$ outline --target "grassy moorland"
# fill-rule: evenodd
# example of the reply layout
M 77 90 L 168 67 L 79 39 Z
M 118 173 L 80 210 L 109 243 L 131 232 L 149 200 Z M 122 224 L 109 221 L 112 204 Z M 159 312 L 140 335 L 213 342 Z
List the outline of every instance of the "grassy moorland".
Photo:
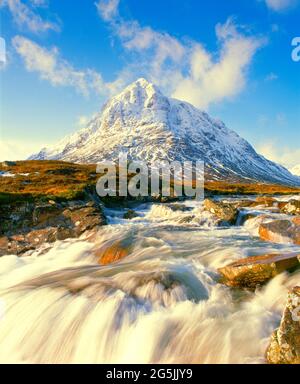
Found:
M 58 200 L 72 200 L 83 196 L 87 188 L 92 187 L 96 184 L 97 176 L 95 170 L 95 166 L 91 165 L 81 165 L 58 161 L 19 161 L 14 165 L 4 166 L 0 163 L 0 172 L 9 173 L 15 175 L 12 177 L 0 177 L 0 202 L 7 202 L 23 200 L 49 199 Z
M 300 194 L 300 188 L 281 185 L 268 184 L 256 183 L 232 183 L 220 181 L 213 181 L 205 183 L 205 191 L 217 194 L 230 194 L 253 195 L 259 195 L 263 194 L 268 195 L 281 195 L 296 194 Z
M 4 177 L 0 176 L 0 203 L 6 203 L 15 201 L 34 200 L 48 200 L 65 201 L 83 198 L 86 192 L 94 190 L 99 175 L 96 174 L 96 165 L 88 165 L 76 164 L 60 161 L 19 161 L 13 165 L 0 163 L 0 172 L 12 177 Z M 235 183 L 211 181 L 205 183 L 205 192 L 219 194 L 289 194 L 300 193 L 300 188 L 296 188 L 278 185 Z

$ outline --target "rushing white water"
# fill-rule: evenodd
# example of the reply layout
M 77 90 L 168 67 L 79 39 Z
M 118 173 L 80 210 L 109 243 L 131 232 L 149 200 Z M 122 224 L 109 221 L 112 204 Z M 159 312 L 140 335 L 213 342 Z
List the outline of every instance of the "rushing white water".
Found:
M 185 202 L 179 204 L 176 211 L 164 205 L 140 206 L 139 217 L 129 221 L 120 218 L 125 211 L 107 211 L 111 225 L 99 230 L 93 244 L 85 239 L 57 242 L 49 249 L 45 248 L 23 257 L 7 256 L 0 258 L 0 362 L 75 363 L 263 363 L 265 351 L 272 331 L 278 326 L 285 303 L 288 289 L 300 283 L 300 271 L 290 276 L 283 274 L 272 280 L 268 285 L 254 293 L 232 290 L 218 283 L 216 269 L 238 258 L 266 253 L 299 249 L 294 246 L 265 243 L 255 236 L 259 219 L 253 218 L 243 227 L 216 227 L 213 217 L 203 211 L 200 203 Z M 96 246 L 113 239 L 128 239 L 133 245 L 130 255 L 117 264 L 101 267 L 92 250 Z M 268 211 L 267 216 L 277 214 Z

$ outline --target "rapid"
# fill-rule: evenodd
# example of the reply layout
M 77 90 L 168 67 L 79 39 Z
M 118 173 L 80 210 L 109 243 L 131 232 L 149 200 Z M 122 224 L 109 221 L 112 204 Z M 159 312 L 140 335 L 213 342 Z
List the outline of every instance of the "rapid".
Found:
M 0 257 L 0 363 L 265 363 L 264 355 L 272 333 L 279 325 L 289 289 L 300 283 L 300 271 L 289 276 L 284 273 L 275 278 L 262 288 L 252 292 L 231 289 L 219 283 L 217 269 L 239 258 L 269 253 L 299 251 L 300 247 L 290 245 L 267 243 L 260 240 L 257 234 L 261 212 L 279 216 L 265 208 L 253 210 L 258 216 L 243 222 L 242 217 L 236 226 L 217 226 L 212 215 L 204 211 L 201 202 L 185 201 L 177 204 L 176 210 L 161 204 L 144 204 L 137 208 L 138 217 L 131 220 L 123 220 L 124 210 L 110 209 L 105 210 L 110 223 L 95 234 L 93 243 L 83 236 L 79 239 L 60 241 L 20 257 L 12 255 Z M 124 239 L 132 245 L 130 255 L 117 263 L 106 266 L 100 266 L 92 249 L 109 241 Z

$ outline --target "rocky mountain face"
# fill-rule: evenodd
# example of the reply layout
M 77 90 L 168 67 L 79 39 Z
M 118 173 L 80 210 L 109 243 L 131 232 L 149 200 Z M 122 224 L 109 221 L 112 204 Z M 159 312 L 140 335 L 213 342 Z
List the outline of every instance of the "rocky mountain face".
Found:
M 206 113 L 197 109 L 190 104 L 164 96 L 156 86 L 143 79 L 139 79 L 105 104 L 101 111 L 88 123 L 87 127 L 72 135 L 67 137 L 53 147 L 45 148 L 30 158 L 37 160 L 51 159 L 82 163 L 95 163 L 107 160 L 117 160 L 120 152 L 126 152 L 129 159 L 146 161 L 150 163 L 157 160 L 180 161 L 188 160 L 193 161 L 201 160 L 205 162 L 207 179 L 212 180 L 243 181 L 249 182 L 254 181 L 292 185 L 300 185 L 300 178 L 293 175 L 285 168 L 266 159 L 257 153 L 248 142 L 226 127 L 223 122 L 213 119 Z

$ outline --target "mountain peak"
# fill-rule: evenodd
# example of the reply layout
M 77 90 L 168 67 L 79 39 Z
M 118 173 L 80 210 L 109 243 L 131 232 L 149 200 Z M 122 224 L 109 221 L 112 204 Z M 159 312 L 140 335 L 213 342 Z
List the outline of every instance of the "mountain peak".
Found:
M 137 92 L 141 92 L 148 95 L 148 96 L 152 95 L 156 93 L 161 94 L 160 90 L 155 85 L 144 78 L 140 78 L 130 84 L 122 91 L 120 95 L 122 95 L 126 94 L 130 92 L 136 93 Z
M 43 150 L 38 154 L 31 157 L 31 159 L 52 159 L 83 163 L 96 163 L 100 161 L 117 160 L 120 152 L 126 152 L 130 160 L 142 160 L 150 163 L 163 160 L 172 161 L 196 161 L 201 160 L 205 162 L 207 173 L 212 180 L 246 180 L 299 185 L 300 179 L 290 173 L 282 167 L 267 160 L 255 152 L 250 144 L 220 122 L 213 119 L 207 114 L 187 103 L 165 97 L 155 85 L 143 78 L 139 78 L 127 87 L 119 94 L 106 103 L 101 112 L 89 122 L 86 128 L 66 138 L 55 146 Z

